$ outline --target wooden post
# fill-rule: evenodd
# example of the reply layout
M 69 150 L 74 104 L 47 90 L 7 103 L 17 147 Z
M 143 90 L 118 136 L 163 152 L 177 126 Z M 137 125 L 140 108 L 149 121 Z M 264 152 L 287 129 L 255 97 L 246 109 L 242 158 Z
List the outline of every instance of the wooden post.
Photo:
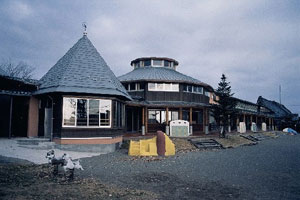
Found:
M 144 127 L 145 123 L 145 108 L 143 106 L 142 111 L 142 124 Z
M 166 121 L 166 126 L 168 126 L 169 116 L 168 112 L 169 110 L 167 106 L 166 108 L 166 117 L 165 115 Z
M 189 112 L 190 118 L 190 127 L 192 124 L 192 108 L 190 108 L 190 114 Z
M 251 114 L 250 116 L 250 120 L 251 126 L 253 121 L 253 116 Z
M 179 110 L 179 119 L 182 120 L 183 119 L 182 116 L 182 107 L 180 107 Z
M 237 114 L 236 123 L 237 128 L 239 125 L 239 120 L 240 116 L 238 115 Z
M 243 118 L 243 122 L 247 123 L 246 122 L 246 115 L 244 113 Z

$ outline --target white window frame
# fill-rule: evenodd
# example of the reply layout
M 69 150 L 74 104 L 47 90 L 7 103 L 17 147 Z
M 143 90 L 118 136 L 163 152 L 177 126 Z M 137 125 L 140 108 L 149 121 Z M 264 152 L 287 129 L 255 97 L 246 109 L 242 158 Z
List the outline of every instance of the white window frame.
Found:
M 160 59 L 152 59 L 151 61 L 151 65 L 154 67 L 162 67 L 164 63 L 164 60 Z M 160 65 L 158 65 L 154 64 L 154 61 L 160 61 Z
M 63 103 L 62 110 L 63 108 L 62 117 L 62 127 L 79 128 L 111 128 L 112 126 L 112 100 L 110 99 L 100 99 L 96 98 L 76 97 L 63 97 Z M 87 125 L 89 121 L 89 100 L 99 100 L 99 126 L 77 126 L 77 101 L 78 99 L 82 99 L 87 100 Z M 65 99 L 74 99 L 76 100 L 75 117 L 75 124 L 74 126 L 70 125 L 64 125 L 64 103 Z M 110 101 L 109 103 L 110 107 L 109 126 L 101 126 L 100 109 L 101 104 L 101 100 L 106 100 Z
M 179 92 L 179 84 L 177 83 L 151 83 L 155 85 L 155 88 L 153 89 L 149 88 L 149 84 L 148 87 L 148 91 L 155 91 L 170 92 Z M 162 89 L 158 89 L 158 84 L 162 84 L 163 86 L 163 88 Z M 178 85 L 177 90 L 173 90 L 173 85 Z M 170 89 L 167 90 L 166 88 L 166 84 L 170 85 Z
M 128 83 L 128 88 L 127 89 L 129 90 L 126 90 L 130 92 L 131 91 L 144 91 L 144 89 L 140 89 L 140 83 L 134 83 L 135 85 L 133 90 L 130 85 L 133 83 Z

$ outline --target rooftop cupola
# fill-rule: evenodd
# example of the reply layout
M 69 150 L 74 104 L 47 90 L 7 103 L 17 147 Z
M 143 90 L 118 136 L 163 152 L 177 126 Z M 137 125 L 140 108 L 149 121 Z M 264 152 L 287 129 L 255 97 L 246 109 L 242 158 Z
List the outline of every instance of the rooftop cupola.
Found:
M 179 63 L 175 60 L 170 58 L 162 57 L 141 57 L 143 58 L 138 58 L 132 61 L 131 62 L 131 66 L 133 66 L 136 70 L 136 68 L 149 67 L 163 67 L 175 70 Z

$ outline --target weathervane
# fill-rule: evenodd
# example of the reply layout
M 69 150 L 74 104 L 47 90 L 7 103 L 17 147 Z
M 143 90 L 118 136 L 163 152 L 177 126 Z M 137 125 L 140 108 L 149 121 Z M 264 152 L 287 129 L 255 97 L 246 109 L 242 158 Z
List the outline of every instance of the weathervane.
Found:
M 85 21 L 84 23 L 83 21 L 82 26 L 84 29 L 83 35 L 87 35 L 87 25 Z

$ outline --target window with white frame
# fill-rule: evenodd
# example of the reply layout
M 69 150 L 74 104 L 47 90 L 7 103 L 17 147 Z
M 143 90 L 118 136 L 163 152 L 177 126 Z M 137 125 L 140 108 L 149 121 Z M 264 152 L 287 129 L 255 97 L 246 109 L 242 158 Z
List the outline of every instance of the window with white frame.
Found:
M 179 84 L 177 83 L 148 83 L 148 90 L 151 91 L 158 91 L 175 92 L 179 92 Z
M 183 84 L 183 91 L 185 92 L 189 92 L 194 93 L 203 94 L 203 87 L 199 86 L 194 86 L 185 84 L 184 86 Z
M 100 127 L 107 128 L 111 127 L 111 100 L 99 99 L 78 98 L 64 97 L 63 100 L 63 127 Z
M 124 84 L 127 91 L 140 91 L 144 90 L 144 83 L 131 83 L 127 84 Z
M 161 67 L 162 65 L 163 60 L 153 60 L 152 63 L 153 61 L 153 66 L 156 66 Z

